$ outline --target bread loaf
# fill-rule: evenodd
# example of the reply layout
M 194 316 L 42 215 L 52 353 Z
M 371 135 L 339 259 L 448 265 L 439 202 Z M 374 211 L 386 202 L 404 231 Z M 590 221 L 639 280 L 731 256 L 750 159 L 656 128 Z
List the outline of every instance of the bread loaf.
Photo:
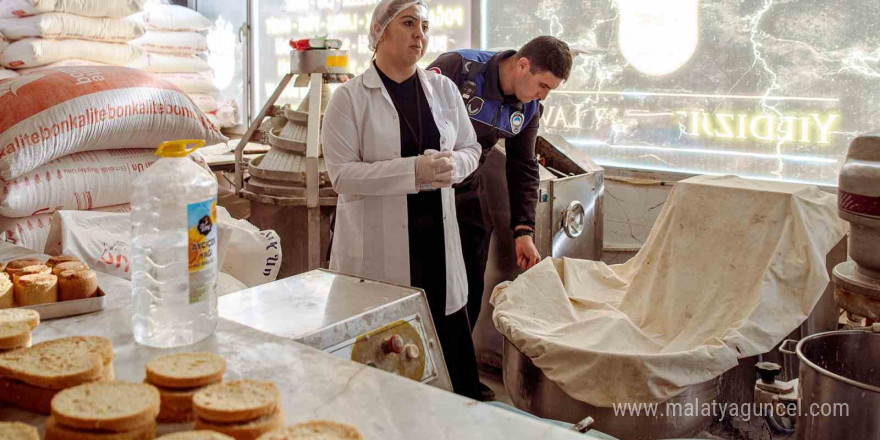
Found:
M 83 384 L 59 392 L 51 402 L 51 414 L 60 425 L 82 430 L 97 430 L 118 432 L 131 431 L 153 422 L 158 414 L 160 402 L 159 394 L 155 387 L 148 384 L 123 382 L 119 381 L 107 382 L 102 381 Z
M 14 284 L 19 282 L 20 277 L 24 275 L 41 274 L 51 274 L 51 268 L 45 265 L 39 264 L 35 265 L 27 266 L 21 269 L 12 276 L 13 282 Z
M 5 309 L 9 309 L 15 306 L 14 299 L 13 284 L 10 280 L 7 274 L 4 271 L 0 277 L 0 310 Z
M 69 270 L 89 270 L 89 266 L 82 262 L 70 261 L 72 262 L 65 262 L 59 263 L 52 267 L 52 274 L 57 276 L 64 271 Z
M 15 302 L 20 306 L 27 306 L 57 302 L 58 298 L 57 276 L 49 274 L 32 274 L 19 277 L 18 283 L 14 283 L 14 292 Z
M 77 257 L 69 255 L 62 255 L 56 256 L 50 258 L 46 263 L 49 268 L 54 267 L 58 264 L 68 262 L 81 262 L 81 259 Z
M 12 276 L 23 268 L 29 266 L 42 264 L 42 260 L 31 258 L 21 259 L 11 261 L 6 263 L 5 269 L 8 275 Z
M 85 270 L 65 270 L 58 275 L 58 288 L 59 300 L 64 301 L 89 298 L 96 295 L 98 286 L 96 272 L 90 269 Z
M 258 440 L 363 440 L 364 438 L 356 428 L 352 426 L 331 421 L 319 420 L 315 420 L 302 423 L 292 426 L 269 432 L 258 438 Z
M 220 423 L 233 423 L 249 421 L 275 413 L 280 404 L 280 392 L 275 384 L 271 382 L 248 380 L 239 380 L 211 385 L 197 392 L 193 398 L 193 407 L 196 415 L 202 420 Z
M 39 433 L 35 427 L 19 422 L 0 422 L 0 440 L 40 440 Z

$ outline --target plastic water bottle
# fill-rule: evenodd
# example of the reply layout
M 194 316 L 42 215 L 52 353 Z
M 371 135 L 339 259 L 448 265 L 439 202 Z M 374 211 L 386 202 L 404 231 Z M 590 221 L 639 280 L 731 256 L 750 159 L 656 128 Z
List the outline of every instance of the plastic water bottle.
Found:
M 174 347 L 192 344 L 212 334 L 217 324 L 217 229 L 216 222 L 217 184 L 213 175 L 189 159 L 188 155 L 205 144 L 203 140 L 182 140 L 162 143 L 155 154 L 162 157 L 133 181 L 131 198 L 132 240 L 132 287 L 133 291 L 132 328 L 135 340 L 140 344 L 156 347 Z

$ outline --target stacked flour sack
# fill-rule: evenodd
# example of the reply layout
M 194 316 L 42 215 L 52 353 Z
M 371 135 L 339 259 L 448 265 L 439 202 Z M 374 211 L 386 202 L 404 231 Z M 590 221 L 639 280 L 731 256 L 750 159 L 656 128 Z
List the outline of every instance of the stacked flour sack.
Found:
M 214 124 L 220 127 L 227 127 L 237 124 L 234 106 L 218 104 L 219 89 L 213 84 L 214 74 L 206 60 L 208 49 L 207 41 L 204 32 L 212 26 L 211 21 L 196 11 L 182 6 L 161 4 L 146 4 L 143 12 L 132 17 L 136 21 L 142 22 L 147 30 L 145 35 L 129 43 L 145 51 L 143 56 L 128 66 L 153 73 L 177 86 L 188 95 L 199 109 L 203 111 Z
M 6 69 L 0 64 L 0 80 L 12 78 L 19 76 L 19 74 L 13 70 Z M 0 59 L 4 51 L 9 45 L 9 41 L 2 32 L 2 29 L 0 29 Z
M 162 141 L 180 139 L 203 139 L 211 145 L 227 141 L 216 126 L 174 85 L 148 73 L 124 67 L 106 66 L 69 66 L 43 69 L 0 81 L 0 175 L 3 188 L 0 197 L 0 239 L 41 253 L 47 248 L 54 212 L 59 210 L 129 212 L 131 181 L 156 161 L 155 149 Z M 201 155 L 192 155 L 192 159 L 204 165 Z
M 0 32 L 4 37 L 0 39 L 0 65 L 7 69 L 13 69 L 19 74 L 25 74 L 45 68 L 78 65 L 116 65 L 123 66 L 138 58 L 143 51 L 126 43 L 145 34 L 142 26 L 126 17 L 140 11 L 144 0 L 0 0 Z M 0 79 L 11 76 L 4 71 L 0 71 Z M 2 50 L 4 39 L 9 41 L 9 46 Z

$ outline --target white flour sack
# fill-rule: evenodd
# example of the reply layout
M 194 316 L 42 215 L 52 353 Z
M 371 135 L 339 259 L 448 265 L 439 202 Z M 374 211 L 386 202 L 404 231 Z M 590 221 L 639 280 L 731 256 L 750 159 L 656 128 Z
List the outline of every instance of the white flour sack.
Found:
M 195 73 L 156 73 L 156 75 L 167 81 L 171 82 L 187 94 L 214 94 L 219 93 L 219 89 L 213 84 L 213 80 L 209 74 L 205 72 L 197 72 Z
M 150 72 L 183 72 L 187 73 L 206 72 L 211 70 L 210 64 L 195 55 L 159 54 L 161 53 L 147 53 L 128 64 L 127 67 L 133 68 Z
M 144 35 L 145 31 L 142 25 L 134 21 L 123 18 L 102 18 L 86 17 L 65 13 L 47 13 L 29 17 L 9 19 L 0 19 L 0 29 L 10 40 L 17 40 L 32 37 L 38 37 L 52 39 L 61 38 L 90 40 L 108 42 L 123 43 L 137 38 Z
M 173 5 L 163 5 L 158 4 L 147 6 L 143 14 L 142 19 L 148 29 L 175 31 L 200 31 L 205 30 L 211 27 L 212 22 L 201 14 L 192 9 L 181 6 Z
M 141 49 L 131 45 L 82 40 L 58 40 L 35 38 L 28 38 L 12 43 L 0 56 L 0 64 L 8 68 L 22 68 L 37 67 L 70 58 L 76 58 L 115 65 L 124 65 L 140 57 L 143 53 Z
M 24 217 L 49 213 L 59 210 L 86 210 L 115 205 L 129 203 L 131 183 L 136 176 L 156 162 L 155 149 L 123 149 L 94 151 L 76 153 L 56 159 L 17 178 L 4 182 L 0 213 L 3 217 Z
M 2 31 L 2 27 L 0 27 L 0 53 L 2 53 L 9 44 L 9 40 L 8 39 Z M 1 21 L 0 21 L 1 24 L 3 22 Z
M 163 141 L 182 139 L 204 139 L 209 146 L 228 140 L 183 93 L 171 84 L 153 75 L 124 67 L 70 67 L 47 70 L 0 82 L 0 109 L 11 109 L 0 112 L 0 179 L 7 181 L 20 176 L 56 158 L 83 151 L 136 148 L 155 148 Z
M 8 79 L 13 78 L 20 76 L 16 71 L 12 70 L 5 69 L 2 67 L 0 67 L 0 80 Z
M 109 64 L 74 58 L 71 58 L 41 66 L 40 67 L 16 69 L 15 72 L 21 75 L 24 75 L 58 67 L 87 66 L 109 66 Z
M 53 214 L 41 214 L 39 215 L 23 218 L 9 218 L 0 216 L 0 240 L 9 243 L 24 247 L 39 252 L 45 252 L 53 221 Z M 95 209 L 95 211 L 120 213 L 130 212 L 130 205 L 125 204 Z
M 131 42 L 130 44 L 140 47 L 148 52 L 161 53 L 180 54 L 189 55 L 208 51 L 206 38 L 202 35 L 196 32 L 180 32 L 151 30 L 139 38 Z
M 64 12 L 83 16 L 96 17 L 123 17 L 134 14 L 142 10 L 145 0 L 0 0 L 0 17 L 22 17 L 51 12 Z
M 206 113 L 210 112 L 214 112 L 218 110 L 219 106 L 216 100 L 213 96 L 204 94 L 190 94 L 189 96 L 193 102 L 201 111 Z

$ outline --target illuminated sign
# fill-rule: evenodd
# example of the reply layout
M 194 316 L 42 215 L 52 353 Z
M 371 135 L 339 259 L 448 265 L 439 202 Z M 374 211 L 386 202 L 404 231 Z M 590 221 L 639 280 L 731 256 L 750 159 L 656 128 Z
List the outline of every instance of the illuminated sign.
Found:
M 289 40 L 324 35 L 343 40 L 342 49 L 350 51 L 349 71 L 359 75 L 368 67 L 373 55 L 368 46 L 368 29 L 373 9 L 379 0 L 255 0 L 255 24 L 254 29 L 256 48 L 255 73 L 255 107 L 260 108 L 277 86 L 282 76 L 289 72 Z M 431 0 L 429 4 L 430 29 L 427 50 L 420 63 L 423 68 L 443 52 L 470 46 L 470 0 Z M 299 102 L 305 95 L 306 88 L 288 87 L 282 95 L 279 104 Z
M 588 153 L 599 165 L 700 174 L 735 174 L 748 177 L 834 185 L 849 142 L 860 133 L 877 129 L 880 118 L 880 67 L 876 53 L 864 48 L 877 46 L 864 29 L 875 29 L 880 17 L 880 2 L 863 0 L 779 2 L 743 2 L 739 0 L 555 0 L 534 8 L 529 0 L 481 0 L 481 10 L 485 12 L 485 47 L 492 49 L 516 48 L 539 34 L 552 34 L 574 45 L 604 49 L 600 54 L 576 56 L 569 81 L 548 96 L 541 119 L 542 129 L 561 135 Z

